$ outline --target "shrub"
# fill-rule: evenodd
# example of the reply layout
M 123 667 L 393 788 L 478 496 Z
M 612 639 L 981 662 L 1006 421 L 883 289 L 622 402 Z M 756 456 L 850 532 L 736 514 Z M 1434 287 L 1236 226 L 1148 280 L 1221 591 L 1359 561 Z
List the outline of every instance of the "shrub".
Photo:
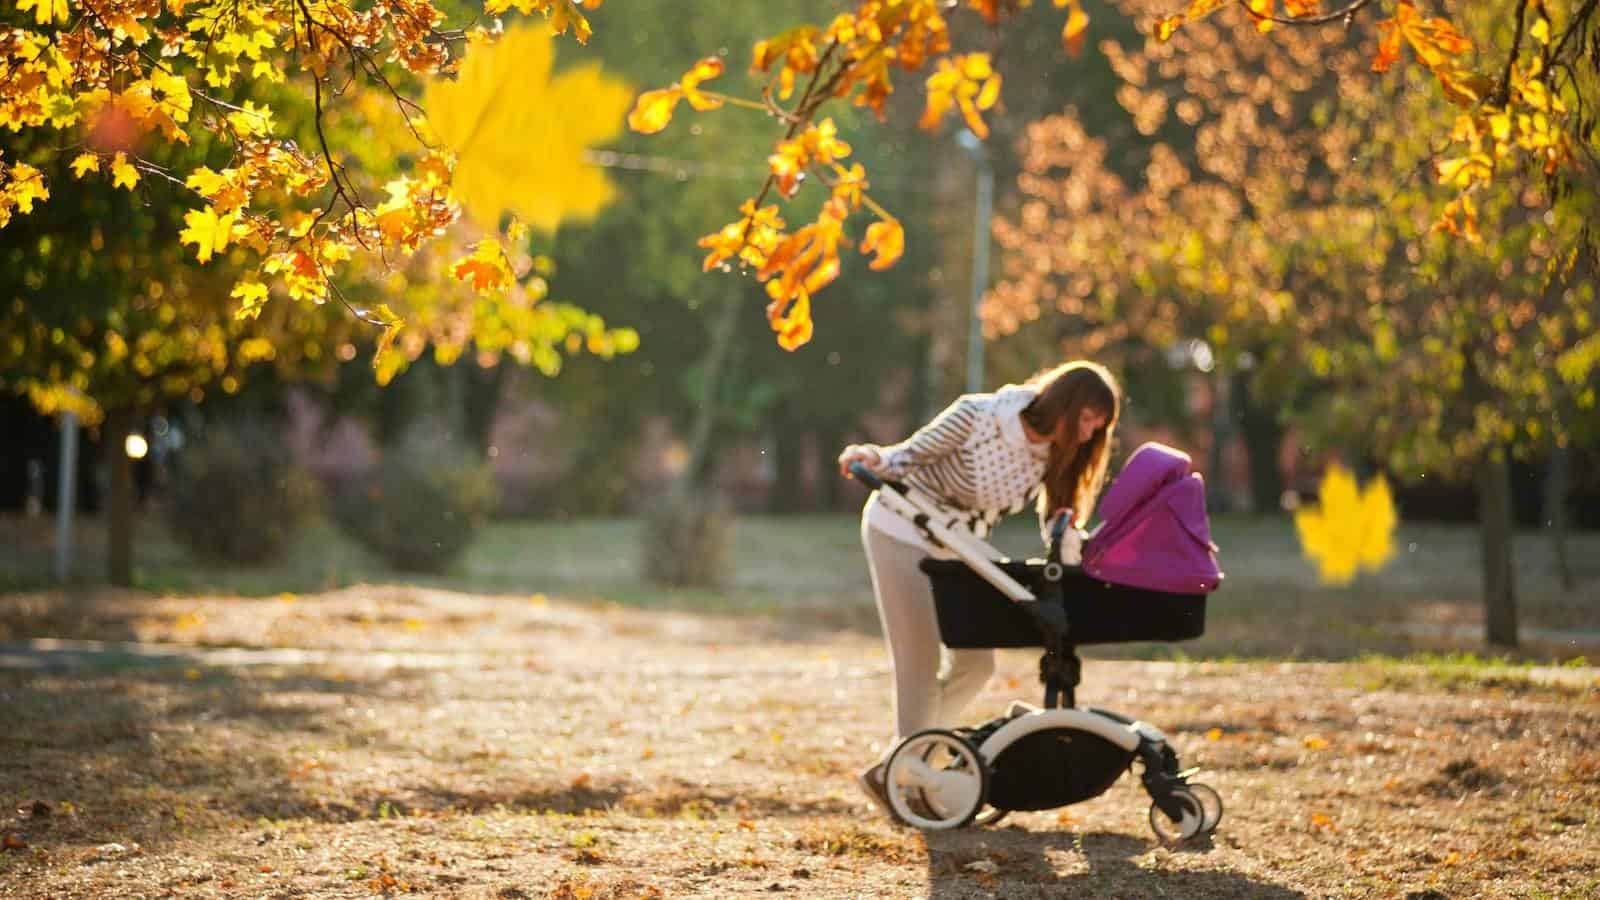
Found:
M 168 505 L 169 524 L 175 536 L 199 558 L 217 562 L 261 564 L 281 557 L 296 529 L 317 509 L 320 491 L 316 482 L 305 470 L 293 464 L 289 450 L 279 436 L 259 426 L 213 425 L 181 454 Z
M 342 529 L 397 570 L 432 573 L 444 572 L 467 547 L 484 524 L 493 508 L 494 482 L 489 464 L 448 443 L 413 437 L 384 452 L 378 465 L 346 483 L 336 494 L 334 517 Z
M 646 577 L 655 583 L 672 586 L 714 587 L 723 584 L 730 573 L 734 536 L 735 513 L 727 502 L 713 493 L 672 490 L 647 512 L 643 540 L 643 567 Z

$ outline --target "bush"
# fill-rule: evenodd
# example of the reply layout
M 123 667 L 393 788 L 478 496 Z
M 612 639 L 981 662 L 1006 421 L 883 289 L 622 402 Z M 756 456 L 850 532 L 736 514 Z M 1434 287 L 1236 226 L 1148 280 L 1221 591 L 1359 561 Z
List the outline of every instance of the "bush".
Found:
M 294 463 L 281 437 L 259 426 L 213 426 L 184 452 L 172 487 L 168 509 L 170 526 L 175 536 L 198 557 L 215 562 L 259 564 L 280 558 L 297 528 L 317 509 L 320 493 L 316 480 Z
M 734 536 L 735 513 L 726 501 L 712 493 L 672 490 L 647 512 L 643 542 L 643 567 L 646 577 L 655 583 L 671 586 L 715 587 L 724 583 L 730 573 Z
M 444 572 L 469 545 L 492 511 L 495 487 L 490 466 L 457 447 L 415 437 L 384 453 L 378 465 L 346 483 L 336 494 L 334 516 L 342 529 L 397 570 L 431 573 Z

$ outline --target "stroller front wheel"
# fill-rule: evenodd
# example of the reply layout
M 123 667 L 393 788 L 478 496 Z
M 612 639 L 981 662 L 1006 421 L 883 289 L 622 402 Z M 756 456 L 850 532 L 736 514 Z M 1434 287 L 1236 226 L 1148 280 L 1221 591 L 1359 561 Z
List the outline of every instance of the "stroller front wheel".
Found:
M 1198 800 L 1202 809 L 1202 818 L 1201 831 L 1208 833 L 1215 831 L 1223 815 L 1223 804 L 1220 796 L 1216 790 L 1205 784 L 1196 782 L 1189 782 L 1184 785 Z
M 929 729 L 912 734 L 904 739 L 891 755 L 885 769 L 885 787 L 890 806 L 903 821 L 919 829 L 933 831 L 959 828 L 971 823 L 984 804 L 988 790 L 989 771 L 977 749 L 959 735 L 943 729 Z
M 1165 845 L 1174 845 L 1193 838 L 1204 830 L 1206 815 L 1202 802 L 1185 784 L 1172 788 L 1170 798 L 1180 808 L 1180 814 L 1176 819 L 1164 811 L 1159 800 L 1152 802 L 1149 813 L 1149 822 L 1158 839 Z

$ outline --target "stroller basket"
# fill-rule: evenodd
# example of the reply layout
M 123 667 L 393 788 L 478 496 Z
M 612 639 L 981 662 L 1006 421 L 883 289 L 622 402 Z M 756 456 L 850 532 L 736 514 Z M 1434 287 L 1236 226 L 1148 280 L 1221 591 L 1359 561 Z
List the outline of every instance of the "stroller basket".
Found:
M 1207 594 L 1176 594 L 1107 583 L 1077 571 L 1067 571 L 1060 586 L 1069 625 L 1068 639 L 1073 645 L 1179 641 L 1200 637 L 1204 631 Z M 943 643 L 954 649 L 1032 647 L 1043 646 L 1043 639 L 1032 615 L 959 560 L 928 558 L 920 563 L 931 582 Z M 1043 563 L 1011 561 L 998 564 L 1006 573 L 1040 597 L 1050 596 L 1044 590 Z

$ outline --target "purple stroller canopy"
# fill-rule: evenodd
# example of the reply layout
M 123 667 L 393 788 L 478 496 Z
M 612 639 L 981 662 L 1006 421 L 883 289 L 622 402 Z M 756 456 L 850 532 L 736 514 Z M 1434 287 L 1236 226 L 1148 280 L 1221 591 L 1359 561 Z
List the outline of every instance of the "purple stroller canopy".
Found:
M 1205 507 L 1205 491 L 1202 476 L 1191 472 L 1192 460 L 1186 453 L 1152 441 L 1135 450 L 1099 505 L 1102 524 L 1083 546 L 1083 569 L 1101 581 L 1172 593 L 1199 594 L 1215 590 L 1222 577 L 1215 555 Z

